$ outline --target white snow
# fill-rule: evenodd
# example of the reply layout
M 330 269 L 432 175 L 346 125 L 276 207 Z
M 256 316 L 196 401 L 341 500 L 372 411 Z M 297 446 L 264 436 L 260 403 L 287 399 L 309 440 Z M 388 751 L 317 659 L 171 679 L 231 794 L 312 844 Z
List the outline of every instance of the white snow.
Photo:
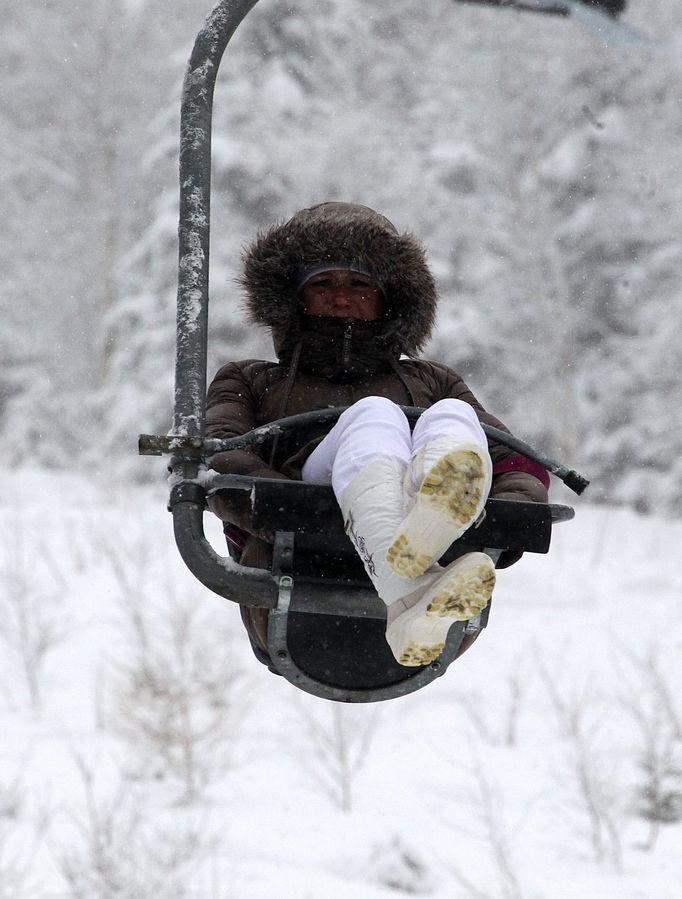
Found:
M 489 629 L 443 678 L 416 694 L 377 706 L 334 705 L 297 691 L 252 659 L 235 607 L 196 584 L 177 555 L 163 487 L 138 489 L 34 471 L 12 475 L 1 497 L 1 594 L 0 895 L 9 896 L 161 897 L 343 899 L 351 892 L 362 899 L 490 897 L 676 899 L 682 892 L 681 821 L 653 826 L 636 814 L 644 753 L 660 760 L 660 791 L 682 792 L 680 769 L 682 706 L 678 691 L 682 621 L 678 558 L 682 523 L 576 500 L 577 518 L 558 526 L 549 556 L 529 556 L 500 576 Z M 20 656 L 40 626 L 55 639 L 39 664 L 34 656 L 39 702 L 32 708 Z M 206 530 L 221 553 L 219 524 L 207 515 Z M 23 643 L 15 623 L 22 608 L 25 625 Z M 76 869 L 71 892 L 62 875 Z

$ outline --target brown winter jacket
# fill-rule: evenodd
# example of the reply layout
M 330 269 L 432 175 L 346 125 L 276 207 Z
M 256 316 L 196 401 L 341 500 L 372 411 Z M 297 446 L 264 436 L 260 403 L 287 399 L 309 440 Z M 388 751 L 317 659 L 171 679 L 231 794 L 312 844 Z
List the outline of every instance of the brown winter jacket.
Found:
M 250 360 L 230 363 L 219 370 L 208 391 L 206 435 L 210 437 L 234 437 L 277 419 L 313 410 L 348 406 L 365 397 L 382 396 L 400 405 L 428 407 L 443 398 L 456 398 L 469 403 L 476 411 L 480 421 L 508 432 L 504 424 L 485 411 L 459 375 L 443 364 L 421 360 L 401 360 L 398 364 L 400 376 L 392 369 L 349 383 L 339 383 L 302 371 L 297 372 L 292 386 L 288 389 L 286 368 L 274 362 Z M 319 435 L 300 444 L 294 436 L 280 439 L 273 451 L 272 442 L 257 450 L 237 450 L 216 454 L 211 461 L 211 468 L 215 471 L 259 477 L 300 479 L 302 465 L 328 429 L 328 425 Z M 537 477 L 525 471 L 512 470 L 494 476 L 491 497 L 547 502 L 547 490 Z M 245 523 L 239 509 L 231 508 L 219 495 L 211 499 L 211 509 L 223 519 L 243 527 Z M 491 442 L 489 448 L 494 467 L 498 469 L 515 453 L 503 445 Z
M 363 397 L 382 396 L 404 406 L 428 407 L 442 398 L 456 398 L 471 404 L 482 422 L 507 431 L 500 421 L 485 411 L 459 375 L 443 364 L 414 358 L 431 333 L 437 300 L 435 286 L 421 247 L 411 234 L 399 235 L 392 224 L 373 210 L 350 204 L 330 203 L 299 212 L 290 221 L 258 236 L 245 255 L 242 281 L 247 297 L 247 307 L 251 320 L 271 329 L 279 362 L 252 360 L 228 363 L 219 370 L 208 391 L 206 436 L 225 438 L 241 435 L 263 424 L 302 412 L 351 405 Z M 302 268 L 325 261 L 347 261 L 370 273 L 382 288 L 385 312 L 379 322 L 359 322 L 312 318 L 302 315 L 297 286 Z M 210 464 L 215 471 L 259 477 L 300 479 L 303 463 L 328 430 L 328 426 L 302 434 L 288 433 L 253 450 L 235 450 L 214 455 Z M 535 467 L 499 443 L 488 443 L 494 469 L 491 497 L 546 502 L 548 493 Z M 250 567 L 270 568 L 271 548 L 267 534 L 251 534 L 240 561 Z M 241 609 L 252 642 L 266 652 L 267 609 Z M 247 530 L 246 511 L 217 494 L 209 499 L 209 506 L 220 518 Z M 497 566 L 503 567 L 518 559 L 503 555 Z

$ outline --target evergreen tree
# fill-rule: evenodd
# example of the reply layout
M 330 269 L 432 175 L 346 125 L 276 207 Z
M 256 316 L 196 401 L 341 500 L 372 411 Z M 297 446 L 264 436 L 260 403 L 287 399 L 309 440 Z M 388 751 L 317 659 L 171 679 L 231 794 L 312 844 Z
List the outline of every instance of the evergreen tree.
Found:
M 428 353 L 462 371 L 476 393 L 517 432 L 590 473 L 594 498 L 679 510 L 682 485 L 678 427 L 680 349 L 672 323 L 680 313 L 679 58 L 676 47 L 604 47 L 567 18 L 529 15 L 479 4 L 401 0 L 382 5 L 359 0 L 272 0 L 254 7 L 227 49 L 215 94 L 209 375 L 228 358 L 273 355 L 267 336 L 245 325 L 235 284 L 241 248 L 256 230 L 322 199 L 354 200 L 373 206 L 425 240 L 442 295 L 438 330 Z M 5 323 L 0 371 L 5 440 L 15 461 L 27 453 L 51 464 L 98 463 L 110 470 L 154 476 L 159 472 L 134 456 L 137 432 L 165 432 L 171 423 L 177 248 L 177 137 L 181 79 L 192 41 L 208 9 L 204 2 L 97 2 L 68 8 L 50 1 L 33 8 L 0 0 L 8 86 L 1 110 L 6 238 L 0 250 L 5 275 L 0 291 Z M 662 35 L 682 33 L 682 9 L 672 0 L 651 0 L 646 10 L 632 3 L 625 15 L 638 29 Z

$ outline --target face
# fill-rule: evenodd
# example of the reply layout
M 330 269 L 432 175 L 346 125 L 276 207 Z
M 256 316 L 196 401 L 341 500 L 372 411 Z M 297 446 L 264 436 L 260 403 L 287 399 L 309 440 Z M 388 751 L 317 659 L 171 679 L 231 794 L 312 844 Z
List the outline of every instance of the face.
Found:
M 348 270 L 332 270 L 314 275 L 304 285 L 301 291 L 301 296 L 305 315 L 346 318 L 369 321 L 378 319 L 382 311 L 382 297 L 380 289 L 371 278 L 363 274 Z

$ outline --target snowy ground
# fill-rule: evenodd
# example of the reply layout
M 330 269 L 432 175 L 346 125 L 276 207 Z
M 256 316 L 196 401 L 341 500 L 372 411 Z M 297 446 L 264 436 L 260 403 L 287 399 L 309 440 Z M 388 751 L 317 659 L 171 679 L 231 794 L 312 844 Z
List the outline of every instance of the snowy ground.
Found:
M 0 501 L 2 531 L 0 645 L 0 899 L 77 896 L 89 899 L 162 899 L 189 896 L 210 899 L 386 899 L 415 894 L 442 899 L 584 899 L 677 899 L 682 893 L 682 706 L 678 691 L 682 637 L 679 559 L 682 524 L 577 502 L 577 520 L 558 526 L 551 555 L 529 558 L 501 576 L 489 630 L 442 679 L 416 694 L 378 706 L 340 706 L 299 693 L 252 660 L 234 607 L 203 590 L 184 568 L 175 551 L 163 488 L 138 491 L 37 472 L 11 476 Z

